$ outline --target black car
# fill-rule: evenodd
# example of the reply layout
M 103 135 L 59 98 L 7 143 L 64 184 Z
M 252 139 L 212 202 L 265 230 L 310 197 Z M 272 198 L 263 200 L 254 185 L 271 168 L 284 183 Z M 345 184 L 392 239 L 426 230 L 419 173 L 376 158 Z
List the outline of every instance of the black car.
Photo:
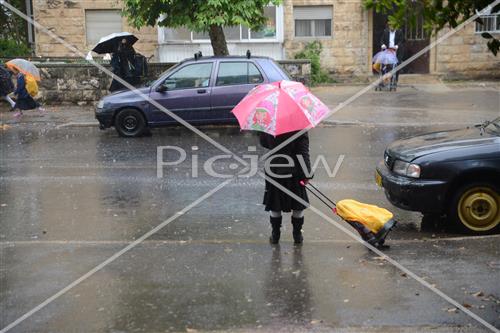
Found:
M 492 121 L 464 129 L 430 133 L 396 141 L 388 146 L 384 154 L 384 160 L 377 166 L 376 177 L 377 183 L 384 188 L 388 200 L 394 205 L 403 209 L 422 212 L 425 216 L 446 215 L 448 221 L 454 223 L 463 231 L 471 233 L 489 233 L 500 230 L 500 116 Z

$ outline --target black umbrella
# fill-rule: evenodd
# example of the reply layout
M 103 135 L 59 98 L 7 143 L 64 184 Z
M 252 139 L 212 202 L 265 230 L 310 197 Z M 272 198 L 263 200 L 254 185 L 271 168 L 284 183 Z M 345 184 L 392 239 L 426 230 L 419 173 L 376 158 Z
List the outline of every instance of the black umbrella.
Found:
M 129 45 L 133 45 L 138 39 L 137 37 L 130 33 L 126 32 L 122 32 L 120 33 L 113 33 L 109 35 L 102 37 L 97 44 L 92 50 L 93 51 L 99 54 L 111 53 L 115 52 L 118 44 L 122 39 L 126 39 Z

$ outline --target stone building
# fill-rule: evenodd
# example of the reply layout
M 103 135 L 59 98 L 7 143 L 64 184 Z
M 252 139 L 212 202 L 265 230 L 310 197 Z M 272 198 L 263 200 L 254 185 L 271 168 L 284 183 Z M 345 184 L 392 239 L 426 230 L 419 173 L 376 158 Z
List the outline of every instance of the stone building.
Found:
M 267 26 L 260 31 L 253 31 L 243 26 L 224 28 L 230 53 L 244 55 L 249 48 L 253 54 L 269 56 L 279 60 L 292 59 L 307 43 L 318 40 L 324 46 L 321 58 L 322 66 L 338 77 L 366 76 L 371 75 L 371 58 L 380 48 L 380 37 L 385 25 L 386 17 L 365 9 L 362 0 L 284 0 L 280 7 L 269 6 L 264 10 L 268 20 Z M 175 62 L 191 56 L 200 49 L 206 56 L 212 52 L 208 34 L 191 32 L 185 29 L 155 28 L 146 28 L 136 31 L 127 26 L 126 20 L 120 16 L 121 0 L 33 0 L 35 19 L 79 49 L 87 53 L 101 36 L 119 30 L 126 30 L 136 33 L 139 38 L 136 49 L 147 56 L 155 55 L 156 60 L 163 62 Z M 500 20 L 498 12 L 484 18 L 486 23 L 483 27 L 472 23 L 426 53 L 406 68 L 406 73 L 425 73 L 464 77 L 487 76 L 500 76 L 499 58 L 489 53 L 484 39 L 480 36 L 480 32 L 500 33 Z M 433 42 L 446 31 L 430 37 L 424 33 L 422 21 L 415 26 L 404 28 L 407 41 L 405 46 L 407 58 Z M 71 54 L 65 47 L 52 41 L 43 32 L 36 32 L 36 53 L 42 56 L 67 56 Z
M 121 14 L 122 2 L 118 0 L 33 0 L 33 13 L 35 21 L 48 29 L 85 54 L 90 50 L 102 36 L 115 32 L 128 31 L 136 34 L 140 39 L 134 46 L 138 51 L 148 57 L 157 54 L 158 40 L 158 28 L 143 28 L 139 31 L 132 28 L 127 24 L 127 20 Z M 35 51 L 37 56 L 58 57 L 76 56 L 67 47 L 54 40 L 44 32 L 35 28 Z

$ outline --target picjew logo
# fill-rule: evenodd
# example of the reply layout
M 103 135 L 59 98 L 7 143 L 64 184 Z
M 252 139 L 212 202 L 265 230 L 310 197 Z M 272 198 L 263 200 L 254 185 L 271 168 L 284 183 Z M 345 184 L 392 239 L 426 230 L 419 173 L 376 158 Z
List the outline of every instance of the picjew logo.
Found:
M 236 170 L 242 168 L 237 175 L 240 178 L 246 178 L 255 176 L 259 170 L 259 163 L 260 157 L 255 146 L 249 146 L 247 150 L 248 154 L 241 155 L 243 159 L 249 162 L 247 166 L 244 166 L 240 163 L 235 162 L 232 155 L 226 154 L 215 155 L 210 157 L 202 162 L 200 162 L 199 148 L 192 145 L 190 155 L 190 176 L 197 179 L 201 168 L 207 176 L 218 178 L 231 178 L 235 176 Z M 311 178 L 320 167 L 325 170 L 328 177 L 334 178 L 338 172 L 344 160 L 345 155 L 339 155 L 333 168 L 329 165 L 328 161 L 324 155 L 318 155 L 308 163 L 302 155 L 292 156 L 280 154 L 276 154 L 267 158 L 264 164 L 264 169 L 267 174 L 274 178 L 288 178 L 292 176 L 291 172 L 299 167 L 306 178 Z M 163 169 L 170 167 L 177 167 L 187 163 L 188 154 L 185 149 L 177 146 L 157 146 L 157 178 L 163 178 L 165 173 Z

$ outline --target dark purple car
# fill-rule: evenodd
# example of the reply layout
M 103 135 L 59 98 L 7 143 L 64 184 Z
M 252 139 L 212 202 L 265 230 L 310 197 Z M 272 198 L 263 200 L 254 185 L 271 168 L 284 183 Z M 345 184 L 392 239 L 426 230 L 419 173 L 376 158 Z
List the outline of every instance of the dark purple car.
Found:
M 144 94 L 191 124 L 225 123 L 237 122 L 231 111 L 252 88 L 259 84 L 291 79 L 273 59 L 262 57 L 231 57 L 206 57 L 184 60 L 167 71 L 157 80 L 148 87 L 138 89 Z M 132 91 L 125 90 L 106 96 L 98 103 L 95 114 L 102 130 L 113 126 L 121 136 L 132 137 L 141 135 L 147 129 L 177 123 L 174 119 L 150 103 L 142 96 Z

